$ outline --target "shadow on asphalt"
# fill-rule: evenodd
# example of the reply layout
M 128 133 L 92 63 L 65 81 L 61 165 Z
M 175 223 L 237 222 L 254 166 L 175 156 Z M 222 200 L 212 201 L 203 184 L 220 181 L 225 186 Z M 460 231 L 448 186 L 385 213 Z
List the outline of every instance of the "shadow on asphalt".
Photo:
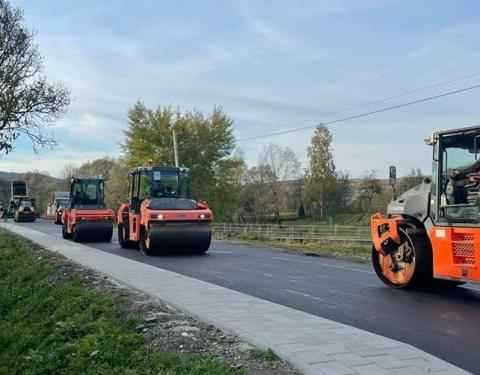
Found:
M 464 285 L 453 285 L 449 283 L 445 283 L 440 280 L 436 280 L 431 288 L 420 290 L 414 290 L 392 289 L 386 286 L 379 288 L 375 291 L 386 301 L 394 299 L 397 303 L 405 300 L 405 303 L 411 302 L 412 297 L 419 302 L 428 300 L 445 301 L 445 303 L 451 302 L 455 302 L 467 305 L 480 305 L 480 289 L 477 290 L 468 288 L 468 284 Z

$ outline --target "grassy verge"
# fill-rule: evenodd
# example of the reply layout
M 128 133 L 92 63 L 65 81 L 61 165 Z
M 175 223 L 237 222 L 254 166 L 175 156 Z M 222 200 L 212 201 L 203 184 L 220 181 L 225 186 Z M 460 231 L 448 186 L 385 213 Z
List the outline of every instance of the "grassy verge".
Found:
M 330 257 L 345 257 L 355 259 L 361 261 L 369 261 L 371 254 L 371 249 L 368 247 L 350 244 L 337 243 L 328 241 L 323 242 L 319 241 L 302 243 L 302 242 L 286 240 L 273 240 L 257 234 L 247 234 L 230 237 L 227 239 L 238 240 L 254 244 L 284 249 L 301 252 L 310 255 L 314 255 Z
M 32 250 L 32 245 L 16 236 L 0 229 L 0 374 L 24 373 L 31 374 L 56 373 L 69 374 L 234 374 L 242 373 L 233 370 L 226 364 L 207 358 L 175 356 L 171 354 L 155 351 L 146 344 L 144 336 L 136 329 L 141 319 L 133 314 L 125 316 L 122 306 L 125 302 L 121 295 L 115 296 L 105 295 L 88 289 L 82 280 L 73 278 L 62 280 L 56 268 L 40 253 Z
M 260 359 L 268 361 L 275 361 L 279 360 L 279 358 L 273 350 L 271 349 L 266 350 L 252 349 L 250 352 L 251 357 L 255 359 Z

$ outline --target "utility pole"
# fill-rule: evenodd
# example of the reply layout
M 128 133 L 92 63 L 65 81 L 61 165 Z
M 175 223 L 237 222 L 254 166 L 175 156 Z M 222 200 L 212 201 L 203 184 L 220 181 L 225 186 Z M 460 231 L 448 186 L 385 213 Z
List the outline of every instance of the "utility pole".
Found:
M 177 141 L 175 129 L 172 129 L 173 135 L 173 141 L 174 153 L 175 165 L 178 169 L 179 166 L 178 151 L 177 145 Z

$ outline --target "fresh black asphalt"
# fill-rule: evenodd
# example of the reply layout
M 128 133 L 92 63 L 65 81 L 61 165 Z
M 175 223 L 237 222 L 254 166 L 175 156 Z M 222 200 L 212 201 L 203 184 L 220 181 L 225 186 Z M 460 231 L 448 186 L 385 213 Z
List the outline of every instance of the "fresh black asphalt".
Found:
M 407 343 L 476 374 L 480 374 L 480 286 L 469 284 L 459 287 L 423 292 L 395 290 L 386 287 L 377 278 L 369 264 L 359 264 L 341 260 L 290 254 L 276 250 L 248 245 L 214 242 L 209 252 L 204 255 L 193 255 L 144 257 L 137 249 L 120 249 L 115 234 L 112 243 L 96 243 L 84 244 L 104 251 L 212 283 L 352 326 Z M 35 223 L 17 224 L 61 238 L 61 227 L 45 220 L 40 220 Z

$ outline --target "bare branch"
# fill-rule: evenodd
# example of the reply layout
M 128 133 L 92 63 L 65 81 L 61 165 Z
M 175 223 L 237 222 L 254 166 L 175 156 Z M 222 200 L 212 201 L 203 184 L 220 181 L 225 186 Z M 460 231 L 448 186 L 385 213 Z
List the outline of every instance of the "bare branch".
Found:
M 62 117 L 70 101 L 70 92 L 61 84 L 49 83 L 43 75 L 43 60 L 34 41 L 36 33 L 23 25 L 24 18 L 22 8 L 13 8 L 6 0 L 0 0 L 0 154 L 12 152 L 14 141 L 21 135 L 28 137 L 32 143 L 33 148 L 36 153 L 41 147 L 52 147 L 57 144 L 53 137 L 44 133 L 44 128 Z

